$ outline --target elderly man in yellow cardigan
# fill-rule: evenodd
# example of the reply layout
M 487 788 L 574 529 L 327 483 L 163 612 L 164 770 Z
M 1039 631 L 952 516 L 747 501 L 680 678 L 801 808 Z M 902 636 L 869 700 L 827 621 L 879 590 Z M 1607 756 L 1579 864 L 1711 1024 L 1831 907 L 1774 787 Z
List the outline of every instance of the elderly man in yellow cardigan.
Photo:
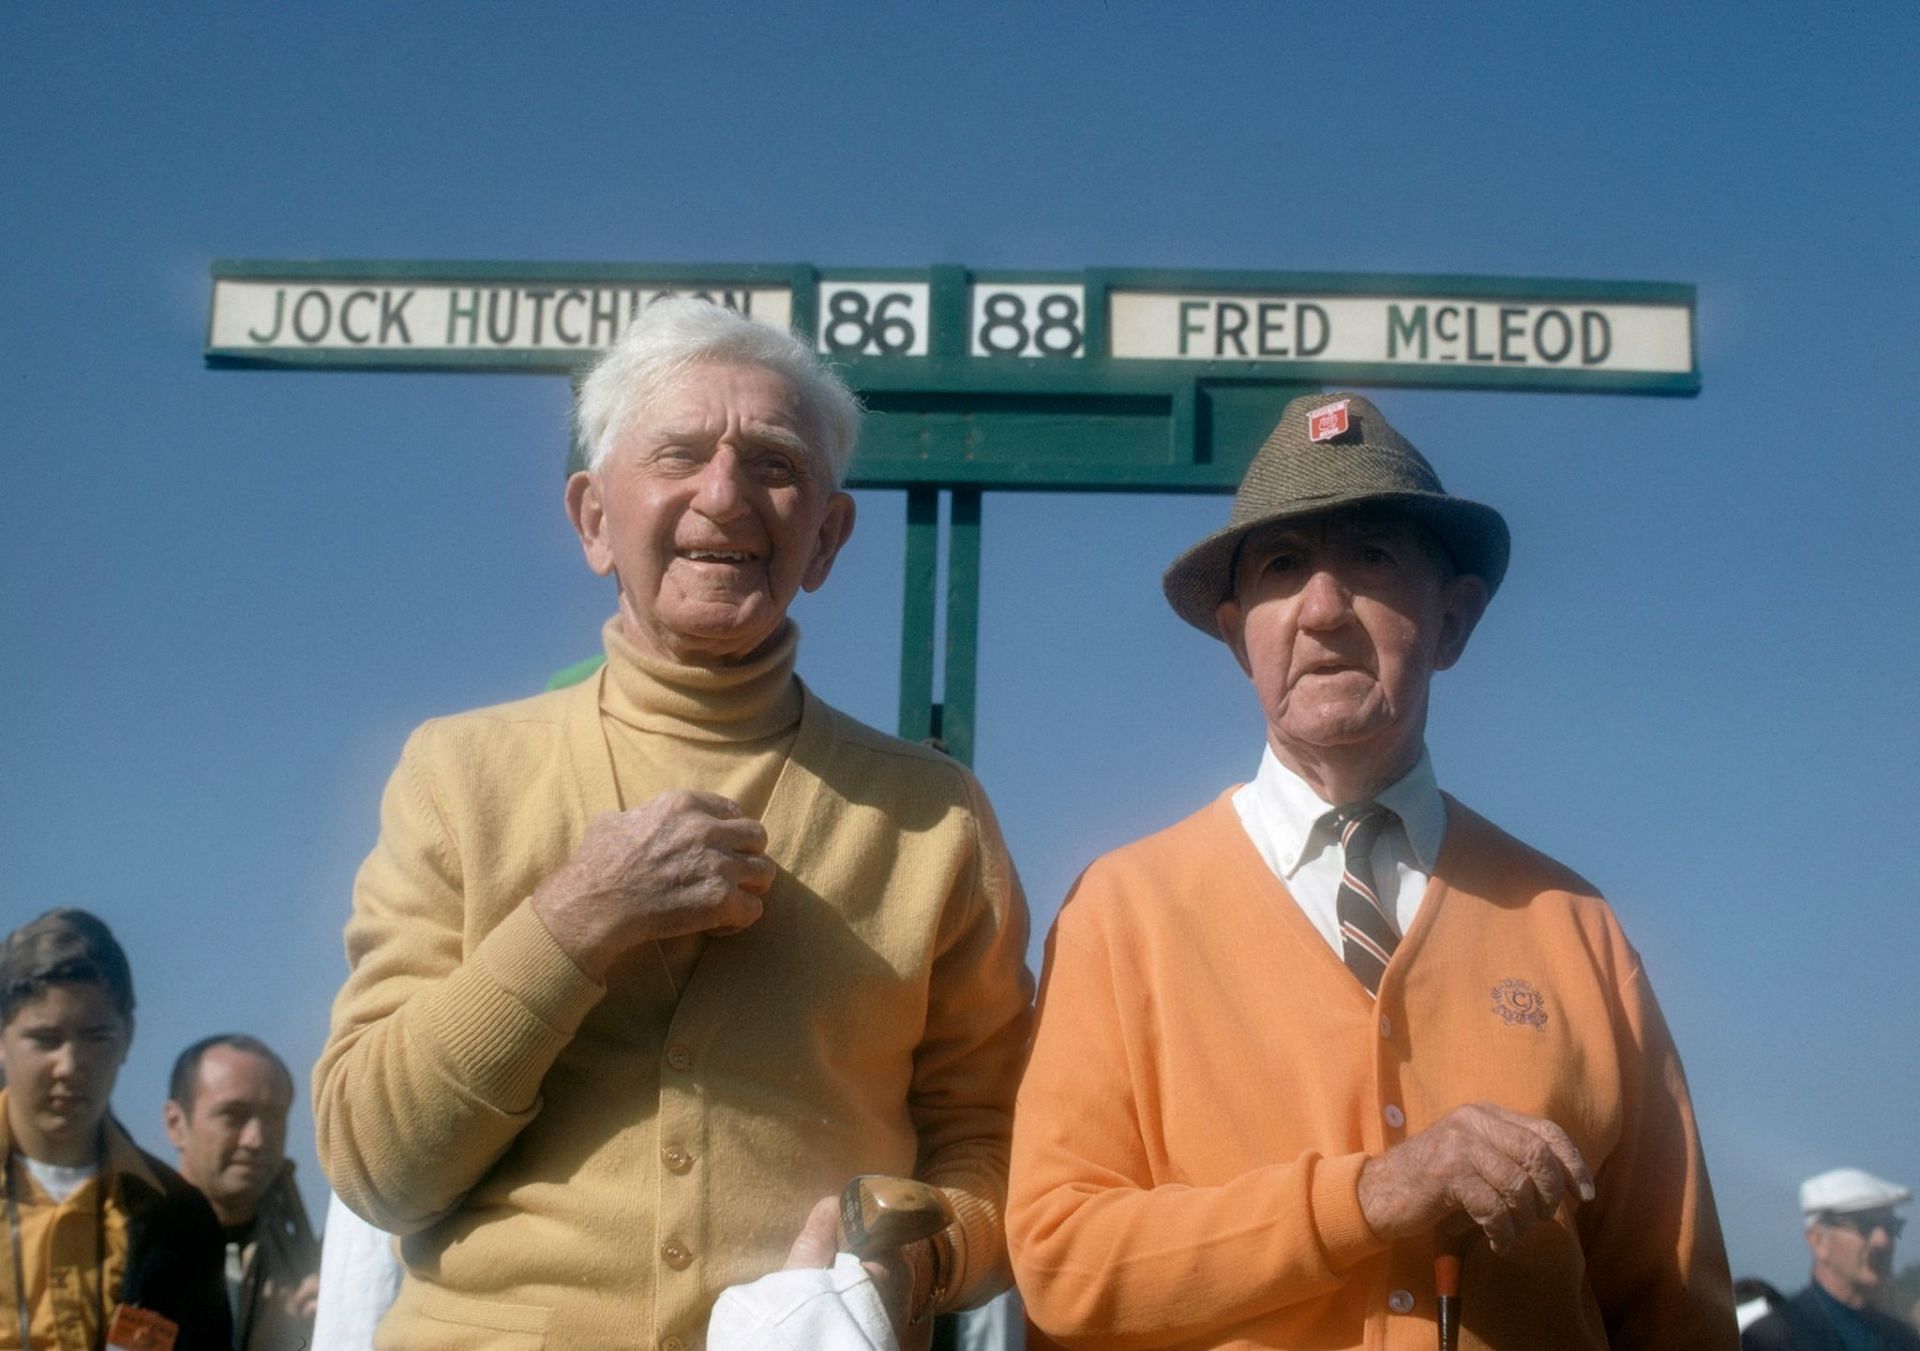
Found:
M 798 635 L 786 612 L 798 591 L 822 585 L 854 524 L 854 502 L 839 486 L 859 428 L 859 404 L 798 338 L 698 301 L 656 301 L 583 380 L 575 415 L 589 467 L 568 479 L 565 504 L 591 570 L 618 583 L 602 669 L 584 683 L 518 702 L 427 722 L 410 737 L 382 800 L 379 841 L 358 875 L 346 941 L 350 969 L 314 1079 L 319 1152 L 335 1189 L 355 1211 L 400 1236 L 407 1276 L 376 1340 L 381 1347 L 698 1349 L 717 1293 L 781 1267 L 791 1248 L 831 1252 L 831 1196 L 855 1173 L 913 1175 L 943 1188 L 958 1217 L 944 1233 L 908 1248 L 879 1274 L 905 1345 L 925 1340 L 928 1315 L 981 1301 L 1007 1283 L 1002 1217 L 1012 1094 L 1029 1029 L 1025 902 L 980 786 L 949 758 L 867 728 L 822 702 L 794 675 Z
M 1594 888 L 1440 792 L 1423 742 L 1432 674 L 1455 663 L 1508 563 L 1508 528 L 1493 509 L 1446 494 L 1431 467 L 1365 398 L 1336 395 L 1295 400 L 1249 466 L 1228 524 L 1170 567 L 1164 586 L 1177 614 L 1225 644 L 1250 678 L 1266 727 L 1259 775 L 1184 821 L 1095 862 L 1064 906 L 1050 940 L 1036 1043 L 1017 1106 L 1009 1226 L 1016 1275 L 1033 1321 L 1060 1345 L 1106 1348 L 1293 1348 L 1428 1351 L 1442 1340 L 1442 1292 L 1459 1346 L 1517 1351 L 1735 1347 L 1727 1263 L 1681 1067 L 1638 957 Z

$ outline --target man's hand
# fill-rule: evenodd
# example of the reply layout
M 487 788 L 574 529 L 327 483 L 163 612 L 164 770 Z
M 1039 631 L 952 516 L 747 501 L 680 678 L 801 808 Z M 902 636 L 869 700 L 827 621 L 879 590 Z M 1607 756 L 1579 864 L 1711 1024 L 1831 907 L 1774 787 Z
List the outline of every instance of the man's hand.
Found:
M 262 1284 L 260 1295 L 265 1300 L 277 1304 L 292 1319 L 308 1322 L 313 1320 L 317 1312 L 319 1285 L 318 1273 L 313 1273 L 306 1276 L 291 1288 L 286 1288 L 269 1276 Z
M 319 1277 L 316 1273 L 307 1275 L 286 1298 L 285 1308 L 290 1316 L 300 1320 L 311 1321 L 317 1313 L 319 1286 Z
M 571 858 L 537 887 L 530 901 L 555 940 L 591 979 L 602 982 L 618 956 L 645 942 L 700 933 L 731 934 L 751 925 L 762 915 L 762 897 L 774 880 L 776 867 L 766 855 L 767 834 L 760 822 L 744 817 L 735 803 L 715 793 L 677 790 L 661 794 L 640 807 L 595 818 Z
M 909 1328 L 928 1311 L 923 1307 L 932 1294 L 933 1270 L 931 1240 L 919 1240 L 881 1259 L 865 1259 L 862 1264 L 875 1284 L 895 1335 L 905 1345 L 910 1343 Z M 830 1195 L 816 1203 L 792 1246 L 783 1269 L 830 1268 L 847 1241 L 841 1226 L 839 1197 Z
M 1358 1197 L 1365 1219 L 1377 1235 L 1390 1240 L 1433 1229 L 1450 1216 L 1462 1214 L 1484 1233 L 1494 1251 L 1503 1253 L 1535 1222 L 1552 1216 L 1570 1189 L 1583 1201 L 1594 1198 L 1592 1175 L 1567 1134 L 1551 1121 L 1512 1112 L 1489 1102 L 1458 1107 L 1430 1127 L 1364 1164 L 1358 1183 Z

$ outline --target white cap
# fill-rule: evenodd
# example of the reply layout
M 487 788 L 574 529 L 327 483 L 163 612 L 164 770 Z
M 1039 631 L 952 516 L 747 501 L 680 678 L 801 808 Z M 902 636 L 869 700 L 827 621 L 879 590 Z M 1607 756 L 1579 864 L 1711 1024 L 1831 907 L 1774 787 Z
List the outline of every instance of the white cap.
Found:
M 1804 1180 L 1799 1189 L 1800 1209 L 1810 1220 L 1820 1214 L 1854 1212 L 1887 1208 L 1904 1204 L 1912 1199 L 1912 1190 L 1854 1168 L 1837 1168 Z

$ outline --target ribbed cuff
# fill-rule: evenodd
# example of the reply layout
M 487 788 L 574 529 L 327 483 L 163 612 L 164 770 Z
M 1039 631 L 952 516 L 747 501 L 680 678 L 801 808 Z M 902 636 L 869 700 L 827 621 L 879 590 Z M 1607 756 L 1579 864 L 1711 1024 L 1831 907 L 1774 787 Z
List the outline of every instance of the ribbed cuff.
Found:
M 525 900 L 478 945 L 458 970 L 434 993 L 426 1024 L 444 1052 L 449 1073 L 477 1097 L 510 1114 L 525 1111 L 532 1105 L 547 1071 L 585 1017 L 604 995 L 606 989 L 590 980 L 557 943 Z
M 1320 1159 L 1315 1166 L 1310 1195 L 1314 1228 L 1330 1266 L 1337 1271 L 1384 1250 L 1387 1244 L 1368 1226 L 1358 1198 L 1358 1179 L 1368 1157 L 1364 1152 Z
M 973 1307 L 998 1293 L 1012 1282 L 1007 1260 L 1003 1219 L 999 1207 L 973 1190 L 943 1185 L 942 1190 L 955 1209 L 956 1221 L 946 1231 L 951 1241 L 953 1265 L 947 1276 L 945 1293 L 937 1312 Z

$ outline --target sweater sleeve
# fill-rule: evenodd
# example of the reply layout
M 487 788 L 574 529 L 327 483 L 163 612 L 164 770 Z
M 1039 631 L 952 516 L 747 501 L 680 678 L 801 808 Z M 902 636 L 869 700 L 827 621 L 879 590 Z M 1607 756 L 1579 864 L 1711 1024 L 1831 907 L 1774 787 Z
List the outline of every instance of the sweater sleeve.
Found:
M 1361 1215 L 1356 1188 L 1364 1154 L 1325 1156 L 1313 1153 L 1253 1169 L 1221 1185 L 1196 1186 L 1155 1178 L 1141 1125 L 1146 1067 L 1157 1054 L 1178 1055 L 1179 1048 L 1150 1046 L 1148 1024 L 1122 1018 L 1121 991 L 1133 1007 L 1171 991 L 1140 991 L 1165 973 L 1120 975 L 1114 938 L 1096 923 L 1077 924 L 1076 903 L 1098 879 L 1089 877 L 1075 890 L 1050 938 L 1034 1046 L 1016 1111 L 1008 1226 L 1015 1275 L 1033 1322 L 1062 1347 L 1130 1348 L 1205 1342 L 1277 1308 L 1326 1294 L 1342 1285 L 1344 1269 L 1384 1248 Z
M 1637 957 L 1618 939 L 1624 976 L 1620 996 L 1623 1044 L 1634 1061 L 1623 1068 L 1621 1137 L 1596 1178 L 1597 1199 L 1577 1211 L 1591 1281 L 1612 1346 L 1623 1348 L 1693 1347 L 1734 1351 L 1738 1344 L 1729 1268 L 1685 1078 L 1667 1025 Z
M 1028 925 L 1025 899 L 994 816 L 976 782 L 966 778 L 976 830 L 976 854 L 962 893 L 950 904 L 930 982 L 925 1030 L 916 1052 L 909 1105 L 920 1144 L 919 1176 L 941 1187 L 955 1207 L 956 1223 L 949 1231 L 955 1265 L 948 1277 L 943 1309 L 973 1307 L 1005 1289 L 1011 1279 L 1006 1257 L 1004 1218 L 1013 1099 L 1030 1030 L 1032 983 L 1025 961 Z
M 336 1191 L 351 1208 L 390 1233 L 417 1232 L 452 1209 L 538 1113 L 540 1081 L 603 992 L 566 956 L 525 899 L 477 943 L 466 950 L 462 862 L 432 790 L 433 723 L 412 736 L 382 798 L 380 838 L 356 880 L 353 912 L 345 933 L 350 975 L 335 1003 L 329 1039 L 314 1072 L 316 1139 L 321 1160 Z

